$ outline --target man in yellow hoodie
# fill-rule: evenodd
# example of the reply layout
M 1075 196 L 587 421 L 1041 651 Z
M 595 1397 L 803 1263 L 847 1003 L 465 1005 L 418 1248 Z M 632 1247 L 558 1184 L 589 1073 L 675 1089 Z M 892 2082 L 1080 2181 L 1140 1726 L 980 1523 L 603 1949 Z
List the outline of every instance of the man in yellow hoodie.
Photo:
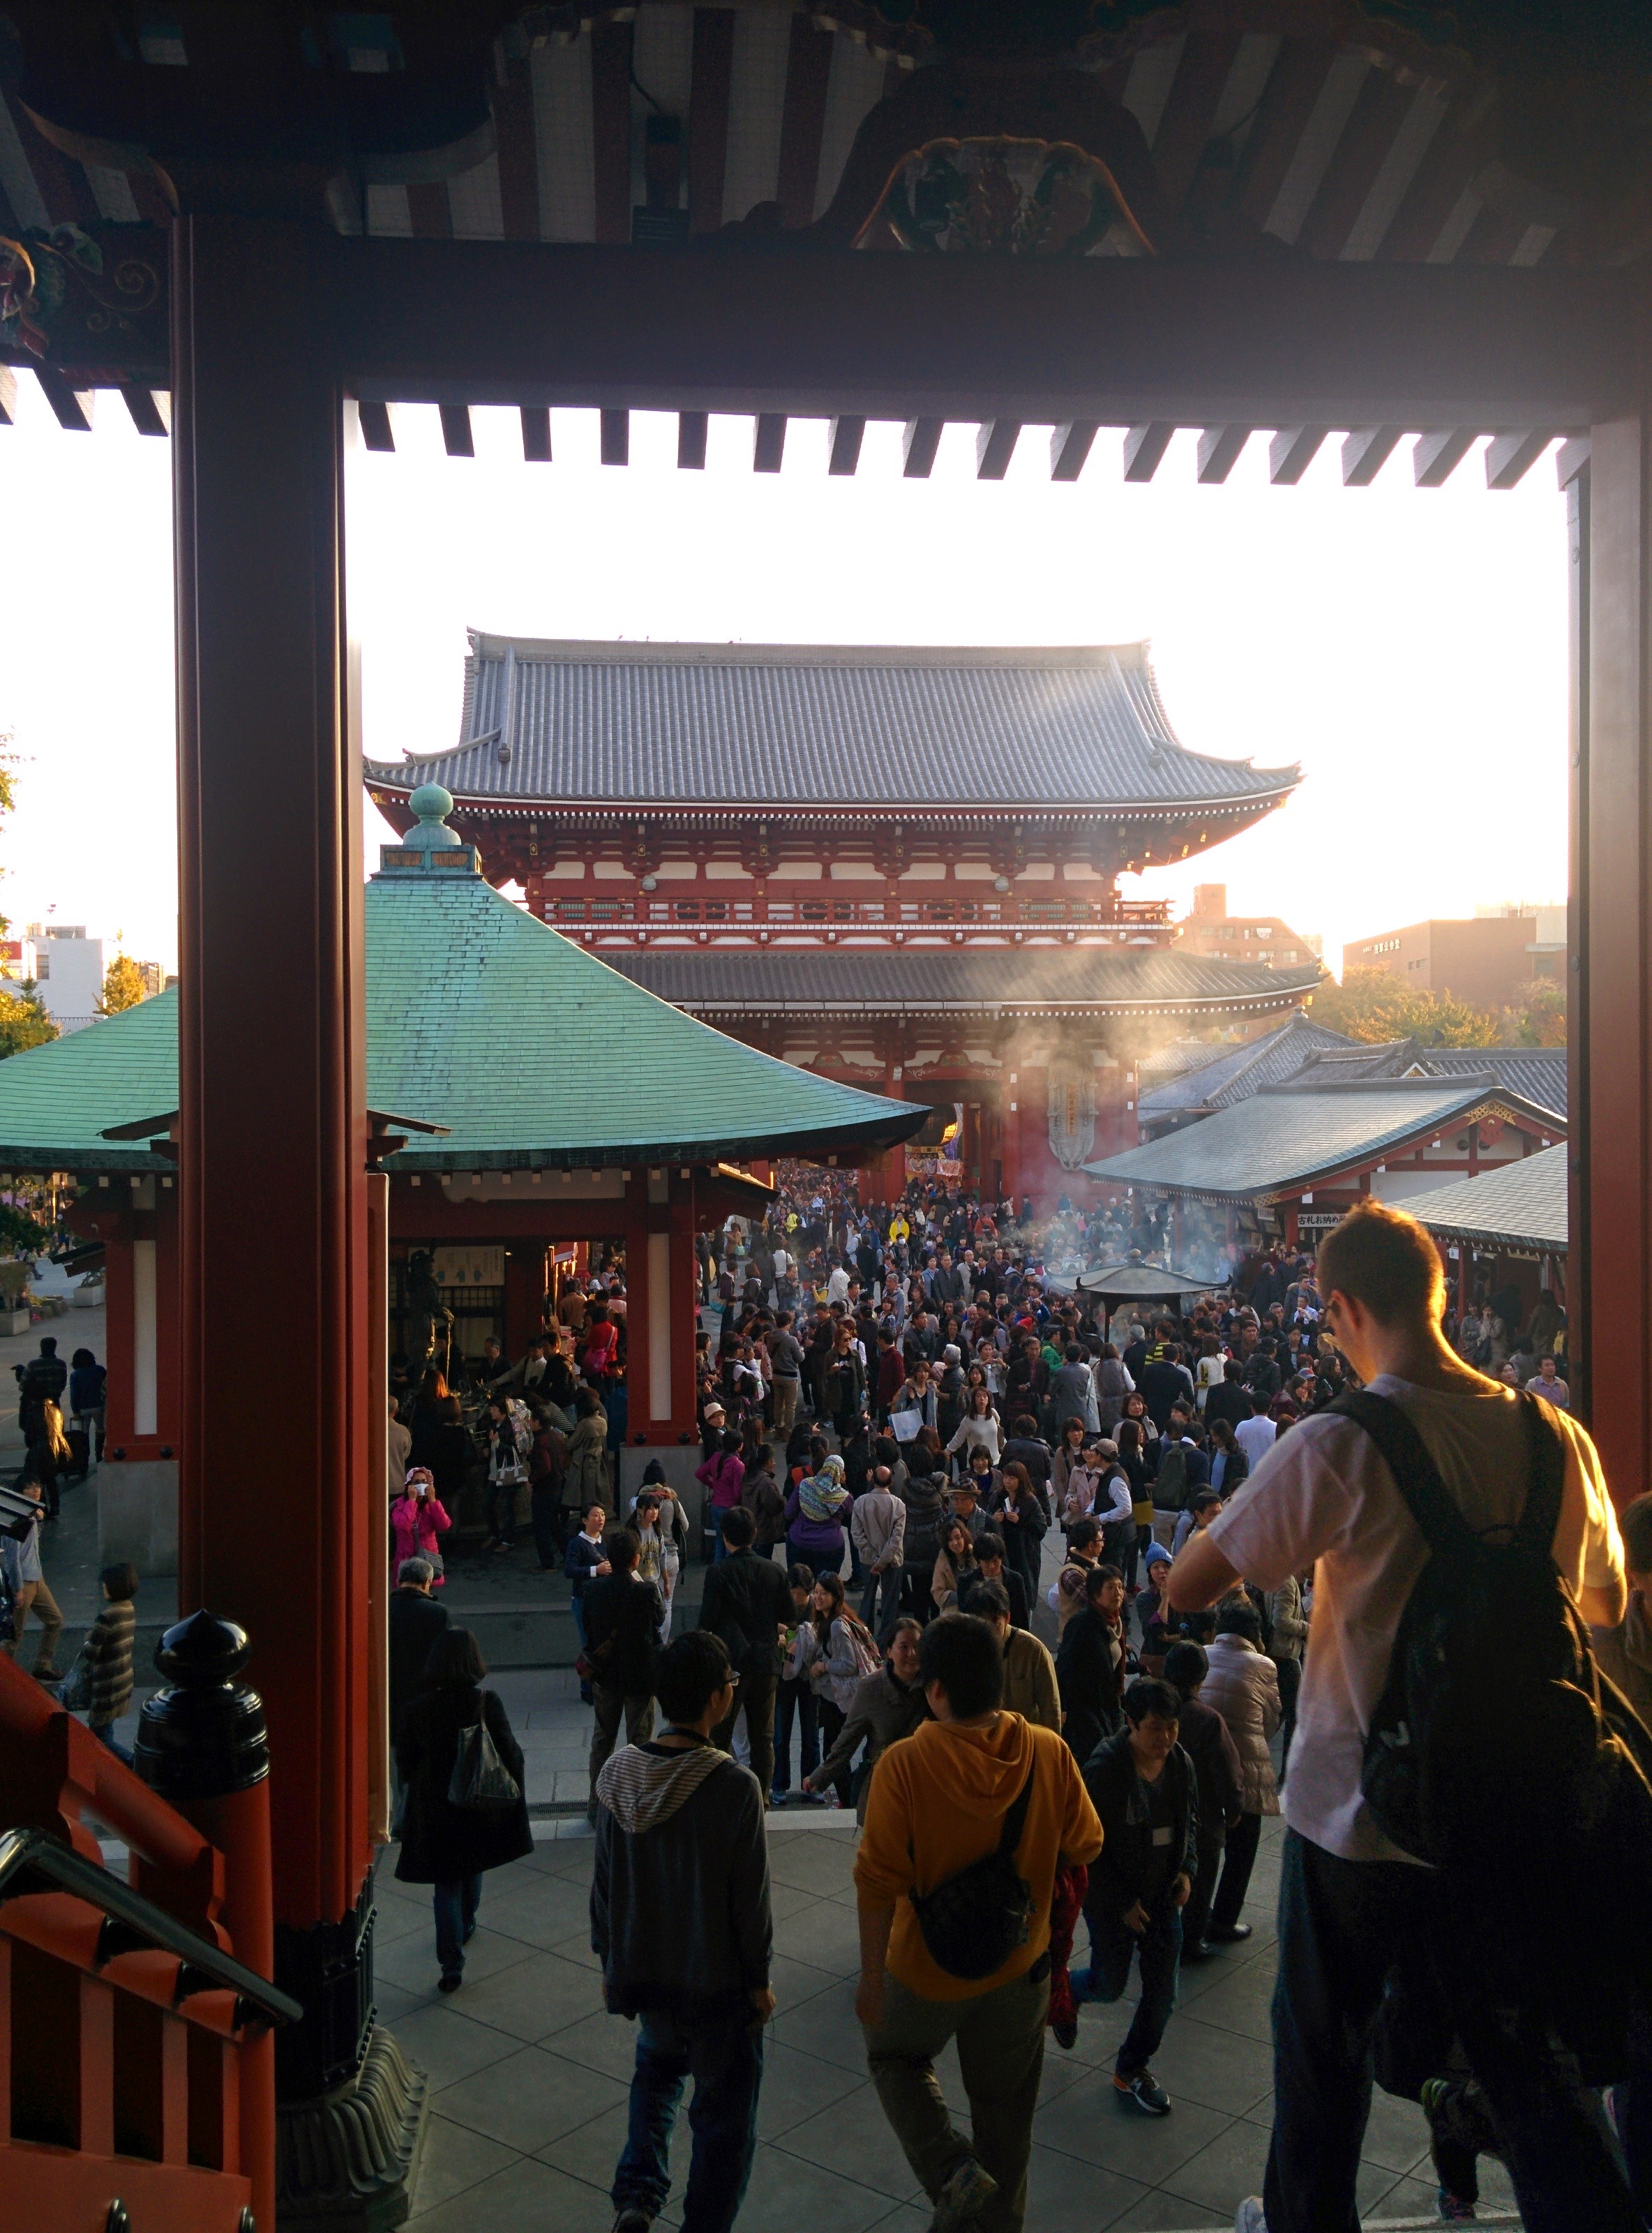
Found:
M 997 1635 L 984 1619 L 947 1613 L 923 1631 L 919 1677 L 934 1719 L 882 1754 L 874 1770 L 855 1871 L 862 1956 L 856 2007 L 883 2110 L 934 2207 L 931 2233 L 1021 2233 L 1049 1995 L 1050 1900 L 1057 1864 L 1089 1864 L 1102 1850 L 1102 1830 L 1070 1752 L 1059 1735 L 1001 1709 L 1004 1662 Z M 973 2143 L 953 2127 L 934 2076 L 933 2058 L 955 2037 L 971 2112 Z M 955 1881 L 1002 1855 L 1011 1865 L 1009 1880 L 1019 1911 L 1006 1920 L 1002 1884 Z M 975 1949 L 1004 1947 L 1004 1956 L 984 1976 L 959 1939 Z

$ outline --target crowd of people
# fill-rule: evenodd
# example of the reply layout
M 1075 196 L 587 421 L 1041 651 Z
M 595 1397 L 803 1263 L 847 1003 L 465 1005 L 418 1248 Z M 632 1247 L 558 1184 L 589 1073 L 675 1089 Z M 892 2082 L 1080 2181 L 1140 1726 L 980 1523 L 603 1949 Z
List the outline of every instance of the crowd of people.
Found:
M 1448 1312 L 1433 1244 L 1403 1214 L 1372 1205 L 1307 1255 L 1265 1254 L 1174 1308 L 1109 1311 L 1063 1286 L 972 1204 L 873 1221 L 843 1195 L 707 1250 L 710 1289 L 723 1299 L 702 1360 L 702 1463 L 711 1561 L 696 1625 L 665 1645 L 668 1611 L 655 1580 L 637 1577 L 641 1527 L 586 1519 L 582 1666 L 595 1709 L 589 1809 L 598 1833 L 593 1938 L 611 2008 L 641 2019 L 630 2138 L 613 2185 L 617 2233 L 637 2233 L 664 2207 L 672 2113 L 686 2076 L 712 2089 L 683 2221 L 698 2232 L 733 2223 L 748 2171 L 768 1997 L 766 1884 L 761 1880 L 762 1812 L 784 1804 L 854 1807 L 863 1960 L 856 2008 L 884 2110 L 934 2208 L 933 2225 L 1013 2233 L 1024 2222 L 1032 2116 L 1046 2036 L 1071 2047 L 1083 2012 L 1140 1981 L 1112 2070 L 1125 2109 L 1161 2119 L 1174 2106 L 1153 2061 L 1172 2021 L 1182 1965 L 1216 1958 L 1251 1934 L 1243 1917 L 1264 1820 L 1286 1815 L 1274 2132 L 1265 2195 L 1244 2205 L 1246 2233 L 1354 2224 L 1355 2178 L 1374 2068 L 1428 2107 L 1441 2219 L 1473 2216 L 1477 2156 L 1499 2155 L 1535 2232 L 1652 2223 L 1652 2024 L 1620 2024 L 1605 2054 L 1581 2061 L 1555 2010 L 1523 2006 L 1506 1961 L 1493 2005 L 1452 1870 L 1395 1845 L 1363 1795 L 1361 1750 L 1427 1544 L 1362 1401 L 1411 1422 L 1426 1472 L 1479 1521 L 1508 1523 L 1552 1439 L 1543 1553 L 1637 1713 L 1652 1709 L 1645 1612 L 1626 1585 L 1623 1548 L 1592 1447 L 1566 1417 L 1564 1312 L 1480 1295 L 1460 1324 Z M 656 1917 L 660 1885 L 709 1886 L 667 1951 Z M 971 2117 L 967 2137 L 952 2122 L 933 2065 L 954 2039 Z M 1629 1583 L 1652 1561 L 1652 1498 L 1624 1514 Z M 1488 1319 L 1508 1332 L 1501 1357 L 1486 1351 Z
M 686 2081 L 696 2088 L 686 2233 L 727 2233 L 750 2177 L 772 1988 L 765 1814 L 781 1807 L 854 1809 L 862 1962 L 855 2002 L 878 2098 L 944 2233 L 1019 2233 L 1045 2041 L 1073 2049 L 1086 2008 L 1138 1995 L 1110 2072 L 1121 2111 L 1164 2119 L 1175 2105 L 1154 2071 L 1186 1964 L 1215 1960 L 1252 1933 L 1244 1913 L 1265 1820 L 1285 1813 L 1272 2135 L 1265 2194 L 1242 2205 L 1239 2233 L 1350 2228 L 1373 2076 L 1428 2111 L 1441 2221 L 1473 2219 L 1481 2157 L 1503 2159 L 1532 2233 L 1652 2225 L 1652 1956 L 1640 1878 L 1652 1850 L 1652 1651 L 1642 1592 L 1652 1572 L 1652 1496 L 1615 1514 L 1592 1443 L 1568 1416 L 1565 1316 L 1551 1293 L 1478 1292 L 1460 1317 L 1449 1309 L 1434 1244 L 1403 1212 L 1366 1204 L 1308 1254 L 1257 1250 L 1210 1291 L 1116 1308 L 1052 1273 L 1006 1207 L 932 1189 L 873 1215 L 839 1176 L 816 1194 L 784 1190 L 768 1221 L 703 1237 L 696 1504 L 656 1460 L 629 1497 L 615 1494 L 606 1386 L 622 1362 L 623 1290 L 602 1284 L 517 1364 L 485 1354 L 464 1407 L 433 1368 L 393 1398 L 391 1681 L 401 1878 L 432 1885 L 440 1988 L 459 1990 L 485 1874 L 531 1846 L 522 1755 L 473 1638 L 439 1602 L 451 1506 L 485 1452 L 491 1544 L 514 1540 L 524 1486 L 540 1563 L 569 1576 L 591 1729 L 592 1939 L 610 2013 L 638 2021 L 629 2132 L 613 2181 L 616 2233 L 645 2233 L 668 2202 L 670 2132 Z M 85 1654 L 85 1710 L 107 1742 L 131 1688 L 132 1572 L 114 1568 Z M 1603 1960 L 1545 1911 L 1557 1885 L 1593 1885 L 1610 1865 L 1623 1906 Z M 1082 1236 L 1146 1264 L 1154 1235 L 1107 1213 Z M 954 2124 L 933 2066 L 954 2041 L 970 2123 Z M 1531 1625 L 1535 1677 L 1497 1618 L 1511 1604 Z M 676 1618 L 685 1571 L 706 1559 L 693 1623 Z

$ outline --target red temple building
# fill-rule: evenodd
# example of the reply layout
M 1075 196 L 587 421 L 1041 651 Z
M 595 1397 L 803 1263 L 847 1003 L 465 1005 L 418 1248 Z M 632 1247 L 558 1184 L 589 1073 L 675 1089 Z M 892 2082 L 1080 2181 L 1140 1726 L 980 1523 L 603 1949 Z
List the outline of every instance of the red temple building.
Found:
M 670 1002 L 798 1065 L 934 1109 L 923 1134 L 868 1167 L 868 1190 L 888 1199 L 942 1149 L 966 1185 L 1051 1207 L 1089 1158 L 1135 1143 L 1136 1060 L 1159 1037 L 1216 1022 L 1252 1029 L 1289 1016 L 1319 979 L 1312 956 L 1294 967 L 1194 955 L 1175 947 L 1166 902 L 1122 899 L 1118 878 L 1216 846 L 1285 803 L 1300 779 L 1297 767 L 1263 769 L 1188 752 L 1173 733 L 1143 643 L 1048 649 L 705 646 L 546 641 L 472 635 L 459 745 L 450 752 L 399 765 L 366 764 L 372 798 L 401 828 L 416 784 L 435 779 L 454 794 L 453 823 L 498 885 L 519 885 L 530 910 Z

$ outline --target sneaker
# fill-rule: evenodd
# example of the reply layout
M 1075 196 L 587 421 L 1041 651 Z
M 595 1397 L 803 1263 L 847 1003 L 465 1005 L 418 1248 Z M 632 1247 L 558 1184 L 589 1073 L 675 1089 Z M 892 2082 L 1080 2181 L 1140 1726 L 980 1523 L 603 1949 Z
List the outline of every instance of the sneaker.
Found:
M 444 1971 L 439 1980 L 439 1990 L 445 1995 L 449 1995 L 459 1989 L 462 1982 L 462 1971 Z
M 647 2233 L 654 2223 L 653 2217 L 640 2207 L 629 2206 L 621 2210 L 615 2220 L 613 2233 Z
M 1473 2203 L 1461 2198 L 1445 2187 L 1437 2188 L 1436 2206 L 1441 2222 L 1447 2223 L 1478 2222 L 1476 2207 Z
M 1262 2200 L 1254 2196 L 1240 2201 L 1235 2216 L 1233 2233 L 1268 2233 Z
M 1180 1958 L 1182 1963 L 1200 1963 L 1211 1958 L 1214 1950 L 1206 1939 L 1200 1938 L 1193 1941 L 1185 1942 L 1181 1949 Z
M 1167 2117 L 1172 2111 L 1172 2101 L 1148 2070 L 1144 2070 L 1129 2075 L 1115 2072 L 1113 2080 L 1114 2087 L 1121 2098 L 1131 2100 L 1145 2113 L 1156 2118 Z
M 934 2205 L 930 2233 L 962 2233 L 978 2221 L 998 2191 L 997 2183 L 972 2155 L 960 2160 L 943 2184 Z
M 1239 1943 L 1249 1939 L 1253 1934 L 1253 1926 L 1246 1922 L 1223 1925 L 1211 1925 L 1206 1931 L 1206 1942 L 1214 1944 Z

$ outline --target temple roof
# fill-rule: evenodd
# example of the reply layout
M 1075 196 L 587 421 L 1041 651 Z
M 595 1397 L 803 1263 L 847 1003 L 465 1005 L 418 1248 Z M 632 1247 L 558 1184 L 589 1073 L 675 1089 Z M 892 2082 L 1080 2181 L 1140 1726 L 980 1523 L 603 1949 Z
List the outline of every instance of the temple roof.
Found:
M 922 1126 L 927 1112 L 807 1072 L 727 1038 L 651 994 L 498 895 L 471 865 L 475 856 L 437 821 L 426 820 L 368 884 L 365 894 L 367 1101 L 371 1107 L 446 1127 L 448 1137 L 418 1136 L 385 1164 L 392 1171 L 616 1166 L 635 1162 L 703 1162 L 773 1153 L 850 1153 L 897 1143 Z M 107 1130 L 174 1111 L 179 1105 L 176 990 L 0 1064 L 0 1168 L 159 1173 L 166 1169 L 143 1143 L 107 1140 Z M 446 846 L 416 843 L 436 831 Z
M 1142 1084 L 1137 1110 L 1144 1125 L 1180 1115 L 1204 1114 L 1250 1097 L 1265 1085 L 1278 1084 L 1297 1073 L 1317 1052 L 1353 1045 L 1344 1037 L 1299 1013 L 1276 1031 L 1242 1044 L 1213 1050 L 1213 1058 L 1196 1067 L 1187 1067 L 1168 1078 Z
M 1501 1087 L 1488 1073 L 1475 1079 L 1384 1081 L 1311 1090 L 1276 1086 L 1144 1146 L 1086 1164 L 1087 1174 L 1099 1179 L 1206 1198 L 1263 1201 L 1359 1169 L 1454 1123 L 1463 1123 L 1486 1109 L 1537 1130 L 1553 1128 L 1553 1118 Z
M 1318 980 L 1317 963 L 1288 970 L 1193 956 L 1168 948 L 1022 946 L 1004 947 L 692 948 L 612 951 L 611 965 L 633 982 L 680 1006 L 711 1012 L 1020 1012 L 1057 1009 L 1162 1011 L 1277 1006 L 1311 993 Z
M 828 809 L 1137 811 L 1261 810 L 1283 799 L 1301 778 L 1297 765 L 1265 769 L 1189 752 L 1174 738 L 1143 643 L 1038 649 L 601 643 L 507 638 L 472 633 L 459 745 L 453 752 L 400 765 L 367 762 L 367 781 L 382 789 L 437 780 L 467 802 L 626 808 Z
M 1413 1208 L 1420 1221 L 1441 1239 L 1463 1240 L 1496 1249 L 1564 1254 L 1568 1249 L 1568 1149 L 1564 1143 L 1503 1168 L 1485 1171 L 1460 1183 L 1432 1190 Z
M 1331 1084 L 1355 1077 L 1434 1077 L 1447 1079 L 1490 1072 L 1503 1085 L 1539 1108 L 1553 1112 L 1563 1123 L 1568 1109 L 1568 1060 L 1565 1048 L 1428 1047 L 1412 1038 L 1375 1045 L 1329 1046 L 1310 1058 L 1297 1074 L 1301 1084 Z

